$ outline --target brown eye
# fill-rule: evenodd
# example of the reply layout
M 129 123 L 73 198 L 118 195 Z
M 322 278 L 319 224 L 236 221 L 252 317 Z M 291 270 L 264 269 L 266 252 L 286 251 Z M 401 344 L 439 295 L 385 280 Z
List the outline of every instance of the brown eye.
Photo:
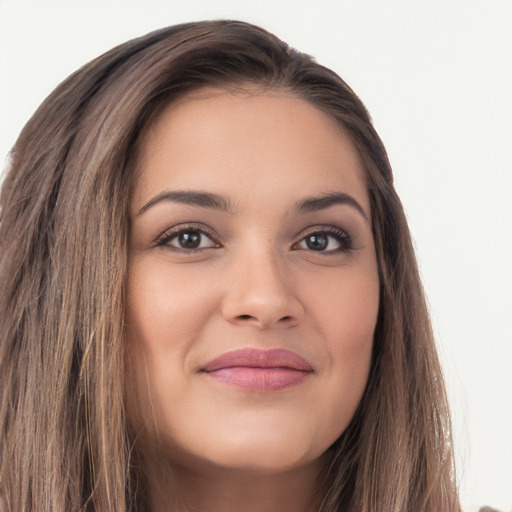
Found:
M 335 253 L 353 250 L 353 246 L 352 239 L 345 230 L 332 226 L 326 226 L 316 231 L 312 231 L 301 239 L 293 248 L 297 249 L 317 252 L 330 253 Z
M 187 232 L 183 233 L 180 233 L 177 238 L 177 242 L 180 247 L 187 249 L 195 249 L 199 247 L 201 243 L 201 239 L 202 235 L 198 232 Z
M 165 235 L 158 243 L 159 246 L 164 246 L 176 251 L 192 251 L 216 247 L 219 246 L 212 239 L 212 238 L 199 229 L 187 228 L 179 231 L 175 230 Z
M 314 233 L 307 236 L 304 241 L 308 249 L 315 251 L 321 251 L 325 250 L 328 246 L 329 242 L 329 236 L 323 233 Z

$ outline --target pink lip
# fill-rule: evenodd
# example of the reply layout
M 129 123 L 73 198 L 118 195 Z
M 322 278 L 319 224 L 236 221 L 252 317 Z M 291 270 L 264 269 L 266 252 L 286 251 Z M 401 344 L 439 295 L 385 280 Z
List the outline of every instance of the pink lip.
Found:
M 222 383 L 250 391 L 260 392 L 277 391 L 299 384 L 314 372 L 309 362 L 297 354 L 283 349 L 262 350 L 254 349 L 242 349 L 223 354 L 200 369 L 210 377 Z

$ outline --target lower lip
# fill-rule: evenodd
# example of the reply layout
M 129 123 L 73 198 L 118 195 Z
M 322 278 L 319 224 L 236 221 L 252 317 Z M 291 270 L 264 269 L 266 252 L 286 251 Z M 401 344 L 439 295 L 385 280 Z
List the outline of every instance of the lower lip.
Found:
M 298 370 L 290 368 L 266 368 L 244 367 L 228 367 L 205 373 L 211 378 L 221 383 L 248 391 L 259 392 L 270 392 L 283 390 L 301 384 L 312 372 Z

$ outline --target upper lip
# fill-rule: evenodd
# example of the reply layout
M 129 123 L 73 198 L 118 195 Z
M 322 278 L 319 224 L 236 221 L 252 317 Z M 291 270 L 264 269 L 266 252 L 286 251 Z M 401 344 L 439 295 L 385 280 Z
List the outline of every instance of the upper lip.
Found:
M 205 372 L 211 372 L 226 368 L 239 367 L 262 368 L 287 368 L 300 371 L 310 372 L 314 370 L 311 365 L 307 360 L 295 353 L 285 349 L 275 349 L 265 350 L 248 348 L 231 351 L 223 354 L 204 365 L 201 370 Z

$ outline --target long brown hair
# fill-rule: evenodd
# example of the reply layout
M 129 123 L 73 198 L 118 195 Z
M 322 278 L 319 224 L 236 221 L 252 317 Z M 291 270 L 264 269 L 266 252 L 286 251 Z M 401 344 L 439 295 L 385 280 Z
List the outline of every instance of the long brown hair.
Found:
M 163 107 L 188 92 L 206 85 L 232 89 L 249 85 L 281 91 L 301 97 L 334 118 L 349 133 L 365 164 L 380 275 L 381 296 L 371 371 L 365 394 L 349 427 L 331 448 L 331 462 L 325 473 L 325 491 L 320 511 L 450 512 L 459 510 L 454 474 L 448 405 L 415 257 L 403 209 L 395 191 L 386 152 L 361 101 L 340 77 L 260 28 L 242 22 L 218 21 L 185 24 L 160 30 L 121 45 L 89 63 L 62 83 L 46 100 L 25 127 L 15 145 L 0 195 L 0 483 L 11 511 L 137 510 L 144 501 L 144 476 L 138 468 L 124 412 L 124 287 L 129 226 L 128 205 L 138 139 Z

